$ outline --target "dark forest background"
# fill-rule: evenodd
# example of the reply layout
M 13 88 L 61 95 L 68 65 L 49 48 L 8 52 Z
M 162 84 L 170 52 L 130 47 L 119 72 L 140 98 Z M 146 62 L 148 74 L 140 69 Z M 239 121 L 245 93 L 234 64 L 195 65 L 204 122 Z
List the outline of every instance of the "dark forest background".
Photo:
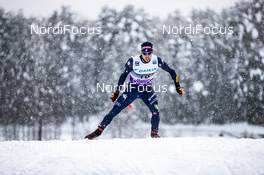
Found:
M 155 46 L 155 53 L 160 56 L 171 65 L 181 77 L 181 83 L 187 92 L 186 97 L 179 97 L 175 92 L 159 93 L 159 106 L 161 113 L 161 122 L 173 125 L 177 123 L 191 124 L 212 123 L 222 124 L 227 123 L 245 122 L 258 125 L 264 125 L 264 89 L 264 0 L 254 0 L 250 2 L 241 1 L 219 13 L 209 9 L 205 10 L 193 10 L 189 16 L 182 16 L 177 10 L 165 19 L 159 19 L 148 14 L 142 9 L 136 9 L 132 6 L 128 6 L 120 11 L 106 7 L 102 9 L 96 20 L 82 19 L 68 7 L 62 7 L 60 11 L 56 11 L 48 17 L 25 17 L 23 12 L 10 12 L 0 7 L 0 124 L 3 128 L 2 136 L 7 139 L 43 139 L 44 131 L 54 133 L 49 139 L 57 138 L 60 133 L 60 125 L 71 117 L 73 127 L 78 122 L 89 121 L 90 115 L 98 115 L 101 119 L 105 113 L 110 110 L 112 103 L 109 99 L 111 93 L 95 93 L 97 83 L 116 84 L 127 60 L 132 55 L 139 54 L 139 44 L 147 40 L 153 42 Z M 207 26 L 215 24 L 222 26 L 233 26 L 234 31 L 233 35 L 208 35 L 204 34 L 194 35 L 168 35 L 162 33 L 162 25 L 169 25 L 186 26 L 189 24 L 201 24 Z M 30 24 L 38 24 L 44 26 L 54 26 L 61 24 L 80 26 L 88 26 L 95 25 L 102 26 L 102 33 L 98 35 L 75 35 L 68 33 L 64 35 L 39 35 L 30 33 Z M 133 115 L 137 116 L 135 120 L 149 122 L 149 112 L 141 101 L 135 102 Z M 159 71 L 156 83 L 173 85 L 173 81 L 165 71 Z M 200 88 L 195 88 L 198 84 Z

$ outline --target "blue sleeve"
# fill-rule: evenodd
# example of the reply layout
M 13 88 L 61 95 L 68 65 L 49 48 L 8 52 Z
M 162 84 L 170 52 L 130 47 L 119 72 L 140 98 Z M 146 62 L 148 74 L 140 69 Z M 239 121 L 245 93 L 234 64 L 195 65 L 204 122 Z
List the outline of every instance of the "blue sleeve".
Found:
M 129 58 L 126 64 L 125 65 L 125 69 L 121 75 L 118 82 L 117 90 L 119 90 L 120 86 L 123 85 L 128 75 L 132 70 L 133 68 L 133 64 L 132 66 L 133 62 L 133 58 Z
M 179 77 L 173 69 L 169 67 L 169 65 L 159 57 L 158 58 L 158 66 L 165 71 L 169 73 L 175 84 L 176 88 L 177 89 L 181 87 L 179 81 Z

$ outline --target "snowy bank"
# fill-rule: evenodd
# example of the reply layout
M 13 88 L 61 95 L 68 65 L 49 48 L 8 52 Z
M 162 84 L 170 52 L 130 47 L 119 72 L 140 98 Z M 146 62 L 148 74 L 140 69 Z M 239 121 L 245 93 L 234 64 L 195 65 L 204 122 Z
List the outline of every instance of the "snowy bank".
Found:
M 223 138 L 191 137 L 180 137 L 182 138 L 138 139 L 115 139 L 68 141 L 18 141 L 0 142 L 0 175 L 56 175 L 60 174 L 67 175 L 95 175 L 112 174 L 114 175 L 143 174 L 160 175 L 158 174 L 171 175 L 203 175 L 207 174 L 220 175 L 264 175 L 264 139 L 245 139 Z

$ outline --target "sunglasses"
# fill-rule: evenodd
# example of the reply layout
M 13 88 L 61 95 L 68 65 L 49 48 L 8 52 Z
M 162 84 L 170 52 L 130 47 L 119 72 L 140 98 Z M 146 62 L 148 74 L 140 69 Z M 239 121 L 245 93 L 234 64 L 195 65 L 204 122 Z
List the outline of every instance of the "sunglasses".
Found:
M 151 52 L 142 52 L 143 55 L 151 55 L 153 53 Z
M 152 53 L 152 49 L 148 48 L 144 48 L 143 50 L 142 48 L 142 54 L 145 55 L 151 55 Z

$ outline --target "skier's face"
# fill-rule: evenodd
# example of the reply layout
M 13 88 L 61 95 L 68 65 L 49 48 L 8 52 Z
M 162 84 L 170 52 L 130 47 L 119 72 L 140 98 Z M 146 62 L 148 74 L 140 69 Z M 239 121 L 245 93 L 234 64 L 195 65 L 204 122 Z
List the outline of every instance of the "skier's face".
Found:
M 145 62 L 149 62 L 151 60 L 152 52 L 152 48 L 150 47 L 143 47 L 142 50 L 142 56 Z
M 145 55 L 142 53 L 143 58 L 145 62 L 149 62 L 151 59 L 152 54 L 150 53 L 149 55 Z

